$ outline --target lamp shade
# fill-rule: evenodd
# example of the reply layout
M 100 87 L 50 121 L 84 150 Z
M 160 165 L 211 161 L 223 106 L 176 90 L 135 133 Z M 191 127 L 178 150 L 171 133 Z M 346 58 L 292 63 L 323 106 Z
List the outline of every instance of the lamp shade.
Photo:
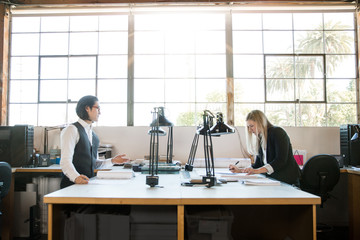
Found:
M 160 136 L 164 136 L 166 135 L 166 131 L 159 127 L 159 128 L 152 129 L 148 130 L 148 135 L 151 135 L 152 133 L 157 134 Z
M 215 125 L 211 127 L 210 132 L 211 135 L 213 136 L 217 136 L 227 134 L 235 133 L 235 129 L 232 127 L 223 122 L 223 117 L 222 113 L 218 112 L 216 117 L 217 119 L 217 121 Z
M 154 119 L 150 125 L 151 126 L 173 126 L 173 123 L 168 120 L 165 116 L 164 111 L 164 107 L 158 107 L 158 112 L 157 119 Z
M 359 135 L 360 133 L 360 127 L 358 125 L 354 125 L 354 128 L 356 132 L 354 133 L 351 139 L 351 141 L 360 141 Z

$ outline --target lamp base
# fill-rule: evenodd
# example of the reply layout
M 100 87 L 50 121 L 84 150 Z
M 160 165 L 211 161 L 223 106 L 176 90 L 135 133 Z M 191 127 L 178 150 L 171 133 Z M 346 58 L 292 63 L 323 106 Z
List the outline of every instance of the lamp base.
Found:
M 150 186 L 151 187 L 156 187 L 154 186 L 158 185 L 159 176 L 158 178 L 158 176 L 146 176 L 146 184 Z
M 193 166 L 188 164 L 185 165 L 185 170 L 188 171 L 192 171 L 193 170 Z
M 217 179 L 216 181 L 216 177 L 212 176 L 203 176 L 202 181 L 205 184 L 207 184 L 207 187 L 211 187 L 216 185 Z

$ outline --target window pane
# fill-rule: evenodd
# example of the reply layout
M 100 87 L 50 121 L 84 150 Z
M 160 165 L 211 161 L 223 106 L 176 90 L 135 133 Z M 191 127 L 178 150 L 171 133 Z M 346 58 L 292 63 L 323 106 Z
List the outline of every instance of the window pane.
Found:
M 144 54 L 159 53 L 163 53 L 164 51 L 164 36 L 162 32 L 135 32 L 134 37 L 135 47 L 134 52 L 135 50 L 135 54 Z
M 72 54 L 95 54 L 97 53 L 98 41 L 98 33 L 92 32 L 88 32 L 90 33 L 70 33 L 70 46 L 69 53 Z
M 266 77 L 269 78 L 294 78 L 294 57 L 288 57 L 274 56 L 276 57 L 270 56 L 266 56 L 265 61 L 266 59 Z
M 67 55 L 68 53 L 68 33 L 48 33 L 44 34 L 41 34 L 41 55 Z
M 103 78 L 126 78 L 127 76 L 127 57 L 126 55 L 122 55 L 120 56 L 99 56 L 98 69 L 98 77 Z M 95 71 L 95 67 L 94 65 L 94 69 Z
M 38 58 L 36 57 L 12 57 L 11 60 L 11 65 L 10 73 L 11 79 L 38 79 Z
M 95 80 L 96 74 L 96 58 L 94 57 L 70 57 L 69 60 L 69 78 L 94 78 Z
M 128 15 L 112 15 L 108 16 L 99 16 L 99 29 L 100 31 L 119 30 L 127 30 L 128 28 Z
M 301 101 L 325 101 L 324 92 L 324 80 L 322 79 L 297 79 L 296 82 L 297 86 L 296 84 L 297 94 L 296 99 L 298 99 Z
M 335 53 L 342 54 L 351 53 L 355 53 L 354 31 L 327 31 L 324 33 L 325 35 L 326 53 Z
M 164 80 L 162 79 L 135 79 L 134 82 L 134 101 L 137 102 L 164 102 Z
M 127 32 L 100 32 L 99 35 L 99 54 L 127 54 L 128 52 L 128 36 Z
M 294 24 L 294 30 L 318 30 L 323 29 L 322 13 L 295 13 L 293 14 Z
M 201 31 L 196 34 L 196 52 L 199 53 L 225 53 L 226 49 L 225 38 L 225 32 L 223 31 Z
M 258 30 L 262 29 L 262 15 L 260 14 L 255 14 L 251 13 L 249 14 L 245 13 L 241 13 L 239 14 L 237 13 L 232 15 L 232 21 L 233 29 L 236 30 Z
M 51 16 L 49 17 L 41 17 L 41 32 L 61 32 L 68 31 L 69 29 L 69 17 L 67 16 L 59 16 L 61 17 L 55 16 Z
M 325 104 L 301 104 L 299 108 L 299 116 L 301 116 L 300 121 L 301 122 L 297 122 L 298 127 L 299 126 L 326 126 L 326 119 Z
M 268 29 L 281 30 L 285 30 L 292 29 L 292 14 L 290 13 L 267 13 L 263 14 L 263 27 L 266 31 Z
M 9 125 L 14 126 L 12 125 L 23 124 L 27 124 L 37 126 L 37 104 L 9 104 Z
M 337 127 L 341 125 L 342 124 L 357 124 L 356 113 L 356 105 L 354 104 L 328 104 L 327 106 L 327 110 L 328 126 L 333 126 Z
M 135 60 L 133 61 L 137 64 L 134 65 L 134 72 L 135 78 L 163 78 L 164 76 L 164 58 L 163 56 L 151 55 L 135 55 Z
M 79 118 L 76 113 L 76 105 L 78 104 L 72 103 L 68 103 L 67 108 L 68 120 L 67 122 L 69 123 L 73 123 L 79 120 L 77 119 Z M 77 101 L 80 99 L 74 99 Z
M 324 31 L 295 31 L 294 34 L 295 52 L 298 53 L 311 54 L 324 53 L 323 32 Z
M 195 59 L 194 55 L 166 55 L 165 58 L 165 78 L 194 78 L 195 76 Z
M 122 102 L 126 103 L 127 101 L 127 80 L 125 79 L 108 79 L 110 80 L 104 79 L 100 79 L 102 80 L 98 80 L 97 90 L 97 95 L 101 101 L 102 102 Z
M 225 102 L 226 100 L 226 83 L 224 79 L 197 79 L 196 84 L 196 101 L 199 102 Z
M 196 121 L 202 117 L 199 116 L 201 116 L 199 112 L 197 114 L 195 111 L 195 104 L 193 103 L 177 103 L 175 104 L 167 104 L 167 112 L 166 117 L 171 121 L 177 126 L 195 126 L 200 124 Z
M 67 99 L 67 84 L 66 80 L 43 80 L 41 81 L 40 82 L 40 101 L 66 101 Z
M 101 114 L 98 121 L 97 125 L 100 126 L 126 126 L 127 124 L 127 108 L 126 104 L 116 104 L 102 103 L 101 101 Z
M 293 53 L 293 41 L 292 32 L 290 31 L 267 31 L 263 33 L 264 35 L 264 52 L 267 53 L 278 53 L 276 54 L 283 53 Z
M 264 102 L 264 80 L 262 79 L 235 79 L 234 82 L 234 101 L 237 102 Z M 256 91 L 253 90 L 256 88 Z
M 262 38 L 262 32 L 260 31 L 236 31 L 234 32 L 233 33 L 233 52 L 236 53 L 262 53 L 263 51 Z
M 339 30 L 344 29 L 354 29 L 354 13 L 346 13 L 342 12 L 344 13 L 324 13 L 324 22 L 325 22 L 324 26 L 325 30 L 331 29 L 335 30 L 335 29 Z M 336 23 L 336 28 L 334 28 L 334 25 L 328 23 Z
M 12 23 L 11 24 L 12 31 L 13 33 L 18 32 L 39 32 L 40 28 L 40 17 L 15 17 L 11 19 Z
M 98 16 L 71 16 L 70 19 L 70 31 L 97 31 L 98 29 Z
M 193 79 L 166 79 L 165 90 L 165 102 L 194 102 L 195 100 L 195 80 Z
M 180 53 L 181 54 L 191 54 L 195 53 L 195 32 L 193 31 L 167 31 L 165 34 L 165 53 L 172 54 Z
M 327 71 L 327 77 L 330 78 L 355 78 L 356 74 L 356 70 L 355 65 L 356 67 L 355 60 L 355 56 L 353 55 L 327 55 L 326 57 Z
M 196 77 L 207 78 L 216 78 L 225 77 L 226 75 L 226 66 L 225 55 L 197 55 L 196 58 Z
M 38 55 L 39 53 L 39 34 L 13 34 L 12 37 L 11 52 L 12 56 L 21 55 L 23 56 L 28 55 Z
M 28 80 L 20 81 L 16 80 L 17 81 L 13 80 L 14 81 L 10 81 L 10 88 L 9 97 L 10 97 L 9 101 L 12 103 L 20 103 L 25 102 L 23 103 L 33 102 L 33 103 L 37 102 L 38 90 L 38 81 Z
M 282 126 L 295 126 L 295 117 L 296 119 L 295 110 L 295 104 L 266 104 L 265 107 L 265 113 L 271 123 L 275 125 Z
M 262 55 L 234 55 L 233 57 L 234 77 L 239 78 L 262 78 L 264 75 L 264 64 L 263 62 L 264 60 Z
M 296 78 L 319 78 L 323 79 L 324 75 L 324 63 L 323 56 L 297 56 L 295 59 L 296 74 L 295 75 Z
M 70 99 L 72 101 L 76 101 L 82 97 L 82 96 L 89 95 L 95 95 L 95 80 L 69 80 L 68 83 L 69 84 L 68 91 L 68 99 Z
M 269 101 L 294 101 L 295 99 L 294 84 L 294 80 L 292 79 L 266 79 L 266 100 Z
M 63 57 L 54 58 L 52 57 L 42 57 L 41 60 L 40 79 L 66 79 L 68 75 L 68 59 Z
M 356 83 L 355 79 L 327 79 L 327 101 L 332 102 L 356 102 Z
M 241 104 L 237 103 L 234 106 L 235 115 L 234 113 L 235 126 L 246 126 L 246 117 L 249 112 L 253 110 L 260 110 L 264 112 L 264 104 Z M 242 134 L 241 132 L 240 134 Z
M 55 126 L 62 125 L 67 122 L 66 121 L 66 115 L 67 117 L 66 110 L 66 104 L 39 104 L 39 119 L 38 117 L 39 126 Z
M 150 126 L 150 124 L 152 121 L 152 112 L 154 107 L 164 106 L 164 104 L 162 102 L 161 104 L 157 103 L 145 103 L 147 104 L 141 103 L 135 103 L 134 106 L 134 125 L 137 126 Z M 149 135 L 149 139 L 150 141 L 150 137 Z

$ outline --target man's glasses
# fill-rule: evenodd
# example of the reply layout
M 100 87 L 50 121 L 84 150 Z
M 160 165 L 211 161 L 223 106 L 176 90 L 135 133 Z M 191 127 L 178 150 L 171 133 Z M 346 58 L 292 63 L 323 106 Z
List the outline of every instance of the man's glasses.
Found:
M 100 106 L 95 106 L 94 104 L 93 108 L 99 109 L 97 110 L 100 111 Z

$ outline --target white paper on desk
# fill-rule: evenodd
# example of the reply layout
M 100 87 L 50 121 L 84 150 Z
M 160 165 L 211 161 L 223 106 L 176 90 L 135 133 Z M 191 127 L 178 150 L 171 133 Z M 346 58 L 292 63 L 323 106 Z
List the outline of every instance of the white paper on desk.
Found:
M 128 184 L 131 180 L 130 179 L 124 180 L 126 179 L 100 179 L 96 177 L 90 179 L 89 184 L 93 184 L 106 185 L 124 185 Z
M 97 178 L 102 179 L 129 179 L 133 177 L 134 176 L 134 172 L 130 169 L 127 169 L 115 170 L 114 169 L 110 171 L 98 171 L 97 174 Z
M 281 185 L 280 181 L 273 180 L 268 178 L 264 178 L 260 179 L 247 179 L 242 182 L 246 185 L 270 185 L 272 186 L 277 185 Z
M 266 177 L 260 174 L 253 174 L 249 175 L 246 173 L 235 173 L 227 172 L 223 172 L 221 173 L 216 173 L 219 174 L 221 178 L 229 178 L 246 179 L 262 179 Z

